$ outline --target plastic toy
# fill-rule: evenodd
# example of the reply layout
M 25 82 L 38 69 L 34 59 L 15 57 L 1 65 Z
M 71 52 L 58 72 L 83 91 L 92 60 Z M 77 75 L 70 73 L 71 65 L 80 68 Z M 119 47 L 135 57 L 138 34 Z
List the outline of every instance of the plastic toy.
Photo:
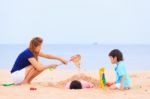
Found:
M 105 72 L 104 74 L 105 68 L 103 67 L 99 69 L 100 82 L 100 88 L 104 89 L 105 85 L 106 87 L 106 83 Z

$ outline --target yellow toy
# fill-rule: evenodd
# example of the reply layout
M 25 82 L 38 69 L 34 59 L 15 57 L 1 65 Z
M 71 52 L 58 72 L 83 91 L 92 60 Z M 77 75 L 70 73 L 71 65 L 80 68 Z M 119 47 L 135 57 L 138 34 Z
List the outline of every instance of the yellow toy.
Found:
M 105 68 L 103 67 L 99 69 L 100 81 L 100 88 L 104 89 L 104 88 L 106 85 L 105 72 L 104 74 Z

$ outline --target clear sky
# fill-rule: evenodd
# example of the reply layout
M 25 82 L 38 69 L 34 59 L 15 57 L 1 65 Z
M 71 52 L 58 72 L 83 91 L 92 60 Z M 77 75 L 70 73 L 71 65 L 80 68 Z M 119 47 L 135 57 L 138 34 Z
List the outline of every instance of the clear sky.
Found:
M 31 38 L 35 36 L 43 36 L 45 43 L 56 44 L 91 44 L 95 42 L 102 44 L 150 44 L 150 0 L 0 0 L 0 44 L 9 43 L 17 44 L 28 43 Z

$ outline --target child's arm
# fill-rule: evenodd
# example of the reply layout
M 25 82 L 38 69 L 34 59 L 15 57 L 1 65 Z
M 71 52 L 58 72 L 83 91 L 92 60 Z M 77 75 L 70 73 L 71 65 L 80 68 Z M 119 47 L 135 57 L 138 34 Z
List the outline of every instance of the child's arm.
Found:
M 123 90 L 124 88 L 125 75 L 124 74 L 121 78 L 120 86 L 120 90 Z

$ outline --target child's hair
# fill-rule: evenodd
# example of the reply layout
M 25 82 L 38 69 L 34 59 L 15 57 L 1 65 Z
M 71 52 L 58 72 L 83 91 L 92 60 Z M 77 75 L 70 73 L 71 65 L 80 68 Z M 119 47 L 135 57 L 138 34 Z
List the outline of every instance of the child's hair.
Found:
M 77 80 L 73 80 L 70 85 L 70 89 L 82 89 L 82 87 L 81 82 Z
M 114 57 L 112 58 L 116 57 L 118 62 L 123 61 L 123 55 L 121 51 L 117 49 L 112 50 L 109 54 L 109 56 Z

